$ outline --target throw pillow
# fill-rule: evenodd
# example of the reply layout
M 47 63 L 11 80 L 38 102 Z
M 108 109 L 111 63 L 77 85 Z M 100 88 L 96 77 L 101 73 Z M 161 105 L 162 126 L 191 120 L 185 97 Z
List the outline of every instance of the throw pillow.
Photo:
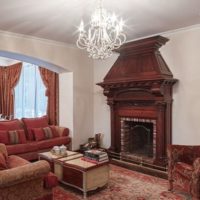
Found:
M 50 127 L 46 127 L 44 128 L 43 128 L 45 139 L 49 139 L 53 138 L 53 132 Z
M 44 132 L 42 128 L 34 128 L 33 127 L 32 132 L 34 136 L 34 138 L 36 141 L 40 141 L 45 139 L 45 137 Z
M 9 139 L 9 144 L 19 144 L 26 143 L 26 139 L 25 135 L 24 130 L 15 130 L 13 131 L 8 131 Z
M 59 134 L 55 127 L 56 126 L 50 125 L 52 126 L 48 126 L 51 128 L 53 135 L 53 137 L 59 137 Z
M 48 127 L 48 117 L 46 116 L 41 116 L 43 117 L 31 118 L 22 118 L 22 120 L 24 124 L 27 131 L 28 136 L 29 140 L 33 140 L 34 138 L 32 130 L 34 128 L 41 128 Z
M 3 170 L 8 168 L 6 158 L 4 154 L 0 152 L 0 170 Z
M 7 145 L 8 143 L 9 145 L 9 141 L 8 132 L 6 130 L 2 131 L 4 130 L 0 130 L 0 143 L 3 143 Z
M 62 135 L 63 136 L 68 136 L 69 134 L 69 129 L 68 128 L 64 128 Z

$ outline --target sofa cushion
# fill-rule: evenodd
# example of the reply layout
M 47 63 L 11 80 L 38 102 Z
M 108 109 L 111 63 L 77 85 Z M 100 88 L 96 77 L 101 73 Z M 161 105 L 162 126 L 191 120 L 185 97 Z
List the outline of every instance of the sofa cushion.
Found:
M 37 142 L 30 141 L 32 142 L 28 142 L 24 144 L 8 145 L 6 145 L 7 151 L 8 151 L 8 155 L 22 154 L 24 153 L 37 151 L 38 147 L 37 146 Z
M 18 130 L 23 128 L 23 126 L 21 122 L 17 119 L 13 119 L 15 120 L 1 121 L 0 122 L 0 130 L 8 130 L 6 131 L 13 130 Z
M 24 124 L 27 131 L 27 135 L 29 139 L 29 140 L 33 140 L 34 139 L 32 131 L 33 128 L 41 128 L 48 127 L 48 120 L 47 116 L 41 116 L 43 117 L 31 118 L 22 118 L 22 120 Z
M 39 141 L 37 142 L 38 148 L 38 149 L 42 150 L 43 149 L 52 148 L 54 146 L 58 146 L 64 144 L 68 144 L 71 140 L 69 137 L 65 136 L 61 137 L 58 137 L 50 139 Z
M 6 144 L 6 145 L 10 143 L 9 140 L 9 138 L 7 130 L 0 130 L 0 143 L 2 143 Z
M 5 155 L 1 152 L 0 153 L 0 170 L 3 170 L 8 168 L 6 159 Z
M 40 141 L 45 139 L 44 132 L 42 128 L 33 128 L 32 131 L 33 136 L 34 134 L 34 138 L 36 141 Z
M 26 139 L 24 130 L 15 130 L 11 131 L 8 131 L 9 139 L 9 144 L 19 144 L 26 143 Z

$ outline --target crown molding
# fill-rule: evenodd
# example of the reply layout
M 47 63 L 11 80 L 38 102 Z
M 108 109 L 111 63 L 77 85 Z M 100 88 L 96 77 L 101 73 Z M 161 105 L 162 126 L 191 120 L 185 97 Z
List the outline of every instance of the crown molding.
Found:
M 40 42 L 45 44 L 57 46 L 64 47 L 72 48 L 76 48 L 76 45 L 71 44 L 62 42 L 54 41 L 56 40 L 51 40 L 43 38 L 33 36 L 17 33 L 6 31 L 0 30 L 0 35 L 11 37 L 14 37 L 19 39 L 23 39 L 26 38 L 24 39 L 36 40 Z
M 147 38 L 159 35 L 166 36 L 167 36 L 178 33 L 179 32 L 184 32 L 197 29 L 200 29 L 200 24 L 196 24 L 194 25 L 185 27 L 177 29 L 175 29 L 167 31 L 154 34 L 142 37 L 137 38 L 133 40 L 129 40 L 126 42 L 131 42 L 136 41 L 138 40 Z

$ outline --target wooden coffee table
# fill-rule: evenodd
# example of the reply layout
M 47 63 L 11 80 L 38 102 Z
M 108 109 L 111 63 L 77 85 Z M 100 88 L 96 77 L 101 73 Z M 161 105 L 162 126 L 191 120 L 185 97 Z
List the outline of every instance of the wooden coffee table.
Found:
M 61 158 L 58 158 L 54 160 L 54 172 L 58 177 L 59 181 L 65 184 L 76 188 L 82 191 L 83 191 L 84 197 L 85 199 L 88 191 L 94 190 L 107 184 L 109 179 L 109 162 L 105 162 L 100 164 L 96 164 L 80 159 L 84 156 L 81 154 L 74 154 L 74 155 Z
M 83 155 L 78 153 L 79 152 L 67 151 L 66 155 L 56 155 L 54 154 L 50 151 L 47 152 L 44 152 L 38 153 L 38 159 L 40 160 L 44 160 L 48 161 L 51 167 L 52 172 L 54 172 L 54 160 L 61 158 L 65 158 L 66 157 L 70 158 L 71 156 L 80 155 L 78 156 L 82 155 L 81 156 Z

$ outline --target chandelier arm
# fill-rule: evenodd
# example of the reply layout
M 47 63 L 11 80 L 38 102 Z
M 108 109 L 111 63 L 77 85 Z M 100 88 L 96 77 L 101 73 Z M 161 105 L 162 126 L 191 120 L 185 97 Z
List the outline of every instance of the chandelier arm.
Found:
M 120 47 L 126 40 L 126 35 L 122 32 L 123 30 L 123 26 L 124 24 L 122 20 L 118 21 L 116 15 L 113 14 L 112 16 L 108 13 L 106 11 L 102 6 L 102 0 L 99 0 L 98 5 L 98 6 L 95 11 L 91 18 L 90 27 L 87 32 L 86 32 L 84 28 L 83 23 L 81 23 L 80 31 L 78 39 L 76 43 L 78 47 L 78 48 L 83 49 L 87 49 L 86 50 L 91 58 L 96 59 L 105 59 L 111 56 L 112 54 L 112 50 L 113 50 Z

